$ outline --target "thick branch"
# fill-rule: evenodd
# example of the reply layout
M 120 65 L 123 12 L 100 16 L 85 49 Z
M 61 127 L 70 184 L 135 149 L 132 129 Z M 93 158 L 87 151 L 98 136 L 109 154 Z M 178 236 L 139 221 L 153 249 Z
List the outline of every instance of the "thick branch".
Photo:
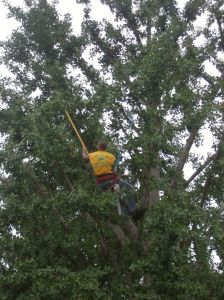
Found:
M 223 141 L 221 140 L 219 144 L 218 150 L 217 151 L 214 155 L 213 162 L 213 167 L 211 170 L 209 170 L 208 176 L 204 186 L 201 200 L 201 205 L 203 206 L 205 202 L 209 192 L 210 187 L 213 181 L 214 176 L 213 172 L 213 168 L 215 167 L 216 162 L 220 159 L 220 152 L 222 145 Z
M 159 200 L 159 189 L 157 188 L 157 184 L 160 180 L 160 168 L 158 165 L 154 167 L 150 167 L 149 175 L 150 181 L 153 180 L 156 186 L 152 189 L 150 188 L 150 184 L 147 180 L 146 184 L 147 186 L 146 191 L 147 189 L 146 194 L 143 201 L 143 208 L 147 208 L 151 207 L 151 205 Z
M 79 58 L 78 62 L 77 63 L 78 67 L 80 67 L 80 68 L 89 81 L 91 81 L 92 84 L 96 84 L 99 80 L 100 82 L 100 77 L 98 72 L 93 67 L 88 65 L 86 61 L 82 58 Z
M 212 183 L 213 175 L 211 172 L 208 177 L 207 178 L 207 179 L 203 188 L 203 191 L 201 201 L 201 206 L 203 206 L 205 202 L 208 195 L 209 189 Z
M 9 180 L 9 178 L 7 178 L 0 176 L 0 182 L 5 183 L 7 183 Z
M 131 219 L 128 219 L 125 223 L 124 225 L 126 230 L 129 234 L 132 239 L 132 240 L 136 241 L 138 238 L 138 230 L 136 226 L 132 221 Z
M 112 223 L 109 219 L 107 222 L 108 227 L 113 231 L 113 232 L 123 247 L 124 246 L 125 246 L 127 242 L 127 238 L 124 232 L 119 225 Z M 88 213 L 86 213 L 87 219 L 91 222 L 95 222 L 100 228 L 98 221 L 92 216 Z M 105 244 L 103 245 L 102 243 L 102 246 L 105 246 Z
M 85 213 L 87 221 L 94 224 L 95 226 L 97 225 L 99 230 L 100 238 L 100 245 L 103 253 L 105 257 L 108 257 L 112 261 L 114 269 L 118 268 L 117 257 L 112 253 L 105 236 L 104 235 L 103 231 L 98 221 L 95 219 L 87 212 L 88 213 Z
M 187 140 L 181 156 L 179 160 L 176 168 L 175 177 L 174 176 L 171 182 L 171 187 L 175 187 L 176 183 L 176 179 L 178 175 L 182 172 L 185 164 L 189 155 L 189 153 L 195 139 L 197 132 L 198 134 L 198 129 L 193 129 L 195 130 L 192 130 L 188 139 Z
M 26 170 L 30 177 L 34 180 L 36 188 L 37 188 L 37 192 L 38 192 L 40 196 L 46 198 L 49 194 L 46 190 L 44 186 L 40 183 L 35 174 L 33 169 L 31 167 L 27 166 L 26 165 Z
M 67 183 L 70 191 L 73 192 L 74 191 L 74 187 L 67 175 L 64 175 L 65 180 Z
M 109 6 L 113 14 L 114 8 L 114 4 L 116 7 L 117 13 L 118 15 L 120 14 L 126 20 L 128 28 L 132 31 L 135 37 L 138 44 L 141 45 L 142 45 L 141 39 L 140 36 L 138 29 L 138 25 L 134 14 L 132 13 L 131 8 L 127 7 L 127 5 L 122 5 L 124 4 L 119 5 L 118 3 L 117 7 L 116 4 L 112 2 L 113 3 L 108 3 Z
M 137 25 L 136 22 L 132 22 L 136 20 L 135 19 L 134 17 L 131 19 L 126 20 L 129 22 L 127 23 L 129 28 L 131 29 L 135 37 L 138 44 L 142 46 L 141 38 L 140 37 L 139 33 L 137 29 Z
M 195 178 L 195 177 L 199 175 L 210 163 L 215 158 L 216 154 L 213 154 L 213 155 L 207 158 L 207 159 L 195 172 L 186 182 L 186 188 Z
M 214 78 L 208 74 L 204 72 L 202 72 L 201 75 L 202 78 L 206 81 L 214 88 L 215 86 L 214 82 Z
M 129 118 L 122 105 L 123 104 L 117 103 L 116 104 L 117 108 L 119 108 L 119 112 L 121 112 L 123 116 L 126 120 L 129 124 L 130 122 Z M 140 135 L 140 130 L 133 124 L 131 124 L 132 130 L 133 128 L 135 132 L 139 135 Z
M 108 223 L 107 222 L 109 229 L 110 227 L 112 231 L 113 231 L 117 238 L 120 242 L 122 246 L 125 246 L 127 242 L 127 238 L 120 226 L 116 224 L 112 223 L 109 220 Z
M 147 32 L 147 40 L 148 44 L 151 42 L 152 34 L 151 35 L 152 25 L 151 18 L 147 20 L 147 30 L 146 28 Z
M 224 33 L 222 27 L 222 15 L 221 11 L 218 10 L 218 8 L 213 7 L 213 12 L 216 19 L 218 25 L 219 31 L 221 41 L 221 45 L 223 51 L 224 49 Z
M 137 28 L 138 28 L 138 26 L 136 22 L 135 16 L 131 13 L 129 13 L 129 14 L 125 12 L 125 9 L 124 11 L 123 9 L 122 14 L 127 21 L 128 28 L 132 31 L 135 37 L 138 44 L 141 45 L 142 45 L 142 44 L 141 40 L 140 35 Z
M 28 173 L 34 181 L 37 188 L 37 190 L 40 196 L 45 198 L 49 196 L 49 192 L 47 191 L 46 191 L 45 187 L 41 184 L 34 173 L 34 172 L 31 168 L 27 166 L 27 169 L 26 169 Z M 55 207 L 51 208 L 57 213 L 59 217 L 59 221 L 62 226 L 65 233 L 67 233 L 69 228 L 69 226 L 66 221 L 65 219 L 58 211 Z

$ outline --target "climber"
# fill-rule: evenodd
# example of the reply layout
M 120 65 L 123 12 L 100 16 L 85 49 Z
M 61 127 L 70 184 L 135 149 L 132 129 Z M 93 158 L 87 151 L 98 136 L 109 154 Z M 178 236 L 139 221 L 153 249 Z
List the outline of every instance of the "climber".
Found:
M 121 192 L 124 192 L 127 196 L 126 195 L 127 201 L 120 201 L 121 209 L 122 213 L 130 215 L 134 212 L 136 205 L 136 194 L 134 189 L 132 185 L 125 181 L 119 178 L 113 169 L 115 164 L 116 159 L 114 155 L 106 151 L 107 147 L 107 142 L 101 141 L 98 145 L 98 150 L 91 153 L 87 153 L 85 146 L 82 151 L 82 156 L 84 160 L 89 160 L 92 166 L 94 173 L 96 177 L 96 183 L 100 191 L 105 191 L 109 189 L 115 190 L 118 186 Z

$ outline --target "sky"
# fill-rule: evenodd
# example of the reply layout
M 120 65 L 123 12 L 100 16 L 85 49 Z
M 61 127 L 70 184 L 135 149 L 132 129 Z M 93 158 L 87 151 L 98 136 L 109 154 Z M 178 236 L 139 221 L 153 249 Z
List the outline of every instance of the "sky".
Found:
M 73 20 L 73 28 L 74 32 L 78 34 L 80 31 L 80 25 L 82 20 L 83 14 L 82 9 L 82 5 L 76 4 L 76 0 L 58 0 L 58 11 L 62 14 L 71 13 Z M 8 12 L 3 3 L 3 0 L 0 0 L 0 40 L 5 39 L 17 25 L 16 21 L 11 19 L 7 19 L 7 14 Z M 102 5 L 99 0 L 94 0 L 93 11 L 93 15 L 94 19 L 100 20 L 104 17 L 110 18 L 111 14 L 109 9 L 106 5 Z M 9 0 L 10 3 L 16 6 L 22 6 L 24 2 L 23 0 Z M 187 0 L 177 0 L 178 4 L 181 9 L 187 1 Z
M 72 14 L 73 22 L 73 29 L 76 34 L 80 33 L 80 26 L 82 19 L 83 16 L 82 5 L 78 4 L 76 4 L 75 0 L 61 0 L 57 1 L 59 2 L 57 6 L 59 11 L 62 15 L 68 13 Z M 16 21 L 11 19 L 7 19 L 7 14 L 8 12 L 1 0 L 0 1 L 0 40 L 1 40 L 5 39 L 17 25 Z M 104 15 L 110 15 L 109 9 L 104 6 L 103 10 L 99 0 L 94 0 L 94 7 L 96 8 L 94 11 L 94 17 L 99 18 L 101 18 L 103 14 Z M 16 6 L 16 5 L 21 6 L 22 6 L 24 1 L 22 0 L 10 0 L 9 2 Z M 100 7 L 101 9 L 98 8 Z
M 65 13 L 70 13 L 72 17 L 73 30 L 75 34 L 80 34 L 81 28 L 80 26 L 82 21 L 83 15 L 83 5 L 77 4 L 75 0 L 58 0 L 57 8 L 62 17 Z M 3 3 L 4 0 L 0 0 L 0 41 L 5 39 L 9 36 L 13 29 L 14 29 L 18 26 L 18 22 L 13 19 L 7 17 L 8 12 L 6 8 Z M 97 20 L 100 20 L 106 17 L 108 19 L 113 20 L 112 15 L 108 7 L 108 6 L 101 4 L 100 0 L 94 0 L 93 10 L 92 13 L 92 17 Z M 23 6 L 24 0 L 7 0 L 12 4 L 16 6 Z M 207 68 L 209 73 L 213 74 L 217 72 L 211 63 L 207 62 Z M 177 0 L 178 5 L 181 10 L 188 0 Z M 199 18 L 198 23 L 202 27 L 205 23 L 205 16 L 203 15 Z M 198 39 L 197 43 L 203 42 L 202 40 Z

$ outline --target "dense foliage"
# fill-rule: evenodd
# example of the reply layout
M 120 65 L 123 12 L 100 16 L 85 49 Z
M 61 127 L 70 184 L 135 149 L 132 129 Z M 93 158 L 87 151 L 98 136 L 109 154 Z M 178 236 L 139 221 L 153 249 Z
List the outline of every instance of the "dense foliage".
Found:
M 73 34 L 71 17 L 58 15 L 57 1 L 37 0 L 24 0 L 24 7 L 15 7 L 6 2 L 11 17 L 17 19 L 19 25 L 7 41 L 1 42 L 2 60 L 12 76 L 2 76 L 0 84 L 1 101 L 0 116 L 0 130 L 2 141 L 0 152 L 1 176 L 0 195 L 1 199 L 0 216 L 0 299 L 109 299 L 224 299 L 224 294 L 224 201 L 224 145 L 223 126 L 224 68 L 223 58 L 224 46 L 224 8 L 222 0 L 189 0 L 181 11 L 175 0 L 100 0 L 102 5 L 109 7 L 112 18 L 95 21 L 91 13 L 93 0 L 78 0 L 84 11 L 81 34 Z M 145 209 L 145 214 L 135 221 L 125 216 L 118 217 L 116 209 L 116 196 L 110 192 L 98 194 L 91 169 L 81 158 L 81 146 L 64 116 L 67 109 L 81 132 L 88 149 L 94 150 L 99 139 L 108 139 L 110 152 L 124 154 L 119 169 L 121 176 L 125 175 L 136 188 L 138 196 L 138 210 Z M 204 155 L 194 149 L 208 143 L 205 129 L 213 135 L 212 146 Z M 191 176 L 184 175 L 189 162 L 193 167 Z M 207 67 L 210 63 L 215 71 L 211 73 Z

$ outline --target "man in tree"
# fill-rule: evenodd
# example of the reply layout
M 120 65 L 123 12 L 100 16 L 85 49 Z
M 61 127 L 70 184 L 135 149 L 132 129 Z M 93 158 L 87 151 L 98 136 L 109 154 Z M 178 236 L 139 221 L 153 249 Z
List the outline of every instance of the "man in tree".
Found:
M 105 191 L 111 189 L 117 191 L 121 194 L 124 192 L 126 197 L 120 201 L 121 209 L 124 214 L 131 214 L 134 212 L 136 205 L 136 196 L 135 191 L 132 185 L 125 181 L 119 178 L 117 174 L 114 171 L 114 167 L 116 159 L 114 155 L 106 151 L 107 147 L 107 142 L 101 141 L 98 145 L 98 150 L 94 152 L 88 154 L 83 147 L 82 156 L 84 160 L 89 160 L 93 169 L 94 173 L 96 177 L 96 182 L 98 187 L 100 191 Z

